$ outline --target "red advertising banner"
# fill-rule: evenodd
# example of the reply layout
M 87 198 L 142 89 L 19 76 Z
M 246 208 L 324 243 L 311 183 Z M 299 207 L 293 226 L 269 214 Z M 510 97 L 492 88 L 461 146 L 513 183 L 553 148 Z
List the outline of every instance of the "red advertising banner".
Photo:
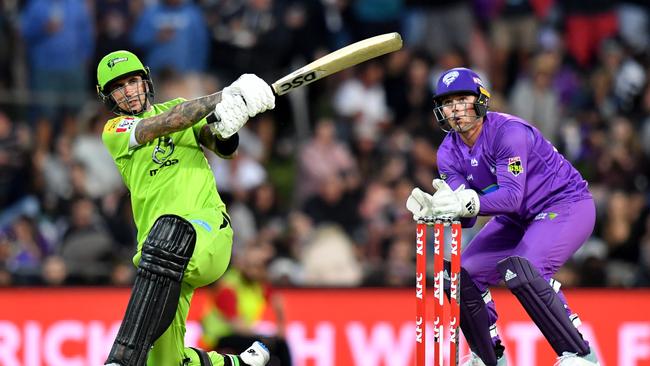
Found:
M 414 289 L 394 290 L 283 290 L 287 321 L 287 336 L 296 366 L 410 366 L 415 364 L 415 312 Z M 0 289 L 0 366 L 97 366 L 102 364 L 111 345 L 129 296 L 129 289 L 102 289 L 63 288 L 59 289 Z M 595 349 L 603 366 L 650 366 L 650 291 L 626 290 L 568 290 L 566 294 L 573 309 L 580 314 L 583 324 L 580 329 Z M 500 316 L 498 327 L 506 347 L 509 366 L 554 365 L 555 355 L 514 297 L 506 290 L 492 291 Z M 196 321 L 205 300 L 205 293 L 199 292 L 194 298 L 186 338 L 189 345 L 196 345 L 201 329 Z M 432 335 L 432 322 L 427 319 L 427 332 Z M 429 347 L 427 365 L 434 365 Z M 467 346 L 461 341 L 461 355 L 467 352 Z

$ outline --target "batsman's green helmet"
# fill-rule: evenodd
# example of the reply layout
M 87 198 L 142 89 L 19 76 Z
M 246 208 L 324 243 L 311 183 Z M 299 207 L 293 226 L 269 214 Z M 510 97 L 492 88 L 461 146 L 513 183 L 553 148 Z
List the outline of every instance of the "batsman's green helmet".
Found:
M 130 74 L 141 72 L 144 78 L 149 76 L 149 70 L 142 63 L 134 53 L 123 50 L 118 50 L 110 53 L 103 57 L 97 67 L 97 81 L 98 91 L 105 93 L 105 87 L 112 81 Z
M 144 66 L 137 56 L 131 52 L 124 50 L 119 50 L 110 53 L 103 57 L 97 66 L 97 93 L 104 103 L 108 105 L 111 110 L 115 112 L 117 111 L 115 102 L 109 96 L 111 91 L 106 89 L 111 82 L 129 75 L 136 74 L 140 74 L 145 81 L 150 85 L 146 93 L 146 97 L 149 102 L 153 101 L 154 92 L 153 88 L 153 84 L 151 80 L 149 68 Z M 122 111 L 128 114 L 131 114 L 127 111 Z

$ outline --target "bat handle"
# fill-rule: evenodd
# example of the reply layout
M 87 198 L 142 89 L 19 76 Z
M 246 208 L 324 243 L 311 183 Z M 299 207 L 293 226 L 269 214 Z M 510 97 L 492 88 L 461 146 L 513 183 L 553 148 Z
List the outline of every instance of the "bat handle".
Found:
M 217 135 L 219 135 L 215 127 L 217 123 L 221 123 L 221 119 L 216 112 L 217 111 L 212 112 L 206 116 L 206 121 L 212 134 Z
M 217 123 L 221 121 L 220 117 L 217 115 L 216 111 L 213 111 L 206 116 L 206 120 L 208 124 L 210 124 Z

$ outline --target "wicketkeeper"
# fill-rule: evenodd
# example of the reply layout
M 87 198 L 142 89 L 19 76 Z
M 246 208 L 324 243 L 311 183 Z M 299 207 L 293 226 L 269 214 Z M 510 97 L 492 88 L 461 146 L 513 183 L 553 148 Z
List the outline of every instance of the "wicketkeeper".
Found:
M 494 216 L 463 251 L 461 274 L 461 328 L 473 353 L 467 365 L 505 365 L 504 349 L 496 329 L 497 313 L 488 288 L 503 281 L 517 298 L 558 355 L 558 365 L 599 365 L 596 356 L 577 328 L 581 320 L 570 309 L 557 281 L 552 279 L 553 275 L 591 235 L 595 221 L 595 205 L 586 183 L 579 173 L 531 124 L 516 116 L 488 111 L 490 95 L 477 73 L 465 68 L 455 68 L 444 72 L 438 81 L 434 102 L 435 119 L 448 133 L 438 150 L 437 157 L 440 178 L 432 183 L 437 192 L 432 196 L 415 187 L 408 199 L 407 206 L 416 219 L 426 216 L 462 217 L 463 227 L 475 225 L 477 215 Z

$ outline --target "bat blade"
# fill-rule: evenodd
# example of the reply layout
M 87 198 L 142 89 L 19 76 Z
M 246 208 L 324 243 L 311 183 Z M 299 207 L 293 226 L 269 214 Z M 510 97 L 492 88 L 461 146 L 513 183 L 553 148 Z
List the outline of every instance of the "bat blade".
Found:
M 283 95 L 294 89 L 307 85 L 317 80 L 376 57 L 399 50 L 402 46 L 402 39 L 398 32 L 393 32 L 369 38 L 344 47 L 320 58 L 281 78 L 272 84 L 272 88 L 277 95 Z

